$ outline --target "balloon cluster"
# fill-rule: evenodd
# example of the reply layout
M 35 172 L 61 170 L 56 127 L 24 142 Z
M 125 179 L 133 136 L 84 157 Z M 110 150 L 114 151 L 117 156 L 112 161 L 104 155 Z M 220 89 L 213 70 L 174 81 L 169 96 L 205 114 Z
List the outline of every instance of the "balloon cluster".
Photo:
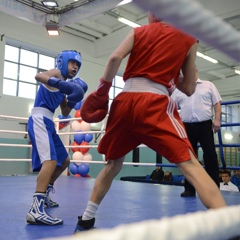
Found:
M 79 175 L 83 177 L 87 177 L 88 175 L 88 173 L 90 169 L 88 165 L 89 164 L 82 163 L 79 165 L 78 165 L 75 163 L 71 163 L 69 169 L 72 174 L 76 176 L 77 175 Z
M 64 122 L 59 122 L 59 130 L 60 130 L 66 126 L 71 122 L 69 121 L 62 121 Z M 58 118 L 61 119 L 68 119 L 72 117 L 69 115 L 66 117 L 62 115 L 58 115 Z
M 84 132 L 90 131 L 91 127 L 91 125 L 81 119 L 77 119 L 73 121 L 72 120 L 71 127 L 75 132 L 73 141 L 71 144 L 72 148 L 71 149 L 73 153 L 72 158 L 74 160 L 86 161 L 90 161 L 92 160 L 92 156 L 88 152 L 90 148 L 87 147 L 92 140 L 93 138 L 93 134 L 91 133 L 81 133 Z M 70 172 L 74 175 L 79 174 L 83 177 L 87 175 L 90 169 L 87 163 L 82 163 L 79 165 L 76 163 L 72 163 L 69 168 Z M 81 115 L 80 110 L 84 100 L 81 100 L 83 101 L 77 103 L 74 108 L 76 110 L 74 116 L 76 118 L 81 118 Z

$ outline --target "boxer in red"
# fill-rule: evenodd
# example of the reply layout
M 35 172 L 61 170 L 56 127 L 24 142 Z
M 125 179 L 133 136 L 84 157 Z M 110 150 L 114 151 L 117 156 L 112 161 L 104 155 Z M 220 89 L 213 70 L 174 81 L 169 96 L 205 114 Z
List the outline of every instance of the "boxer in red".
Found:
M 115 76 L 123 59 L 129 55 L 128 62 L 123 77 L 125 84 L 122 92 L 114 99 L 110 110 L 105 134 L 99 143 L 98 152 L 105 155 L 108 162 L 97 178 L 86 209 L 81 217 L 79 217 L 75 232 L 83 231 L 94 227 L 95 217 L 97 209 L 102 200 L 107 193 L 115 176 L 120 172 L 126 154 L 141 144 L 144 144 L 166 158 L 170 162 L 177 165 L 188 181 L 192 183 L 197 191 L 202 202 L 208 208 L 215 208 L 224 207 L 226 204 L 218 188 L 197 160 L 188 138 L 183 124 L 180 119 L 175 102 L 169 97 L 176 87 L 188 96 L 194 93 L 196 84 L 195 77 L 195 62 L 197 47 L 197 40 L 190 36 L 159 20 L 150 13 L 148 14 L 149 24 L 132 30 L 119 46 L 110 56 L 97 90 L 90 94 L 85 101 L 81 109 L 81 116 L 85 122 L 98 122 L 104 119 L 108 111 L 108 93 L 111 87 L 112 80 Z M 183 77 L 179 79 L 180 71 L 182 71 Z

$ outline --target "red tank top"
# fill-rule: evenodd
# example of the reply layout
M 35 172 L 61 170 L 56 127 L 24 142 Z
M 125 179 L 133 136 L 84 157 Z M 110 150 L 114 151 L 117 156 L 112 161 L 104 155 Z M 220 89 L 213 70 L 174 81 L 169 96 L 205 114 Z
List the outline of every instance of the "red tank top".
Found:
M 174 84 L 176 85 L 180 70 L 183 64 L 185 59 L 188 52 L 191 47 L 197 40 L 190 36 L 180 31 L 169 25 L 159 22 L 151 23 L 151 24 L 140 27 L 134 29 L 135 34 L 134 39 L 134 43 L 133 48 L 129 57 L 128 61 L 123 77 L 124 81 L 130 78 L 137 77 L 142 77 L 147 78 L 153 81 L 161 84 L 169 88 Z

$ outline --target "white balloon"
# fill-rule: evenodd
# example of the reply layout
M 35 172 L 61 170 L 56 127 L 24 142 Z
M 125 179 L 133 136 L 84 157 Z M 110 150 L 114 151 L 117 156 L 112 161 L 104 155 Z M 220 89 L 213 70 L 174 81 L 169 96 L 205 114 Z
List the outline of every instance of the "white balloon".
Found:
M 92 161 L 92 155 L 88 153 L 87 153 L 83 155 L 83 160 L 86 161 Z
M 90 131 L 91 125 L 88 123 L 84 121 L 83 120 L 80 124 L 80 128 L 82 129 L 79 129 L 85 132 L 86 131 Z
M 91 130 L 94 131 L 100 131 L 102 127 L 102 122 L 98 122 L 100 123 L 92 123 L 91 126 Z
M 72 122 L 71 126 L 74 131 L 78 131 L 81 130 L 81 123 L 80 123 L 76 120 Z
M 84 160 L 83 155 L 81 152 L 77 151 L 75 152 L 74 152 L 72 156 L 73 160 Z

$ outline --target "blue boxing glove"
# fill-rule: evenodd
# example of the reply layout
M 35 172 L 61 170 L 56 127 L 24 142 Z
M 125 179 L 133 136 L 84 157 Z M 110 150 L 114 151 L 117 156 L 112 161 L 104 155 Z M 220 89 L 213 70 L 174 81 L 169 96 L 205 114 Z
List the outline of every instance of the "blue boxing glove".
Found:
M 84 91 L 82 87 L 80 85 L 73 82 L 67 82 L 63 80 L 60 80 L 54 77 L 51 77 L 48 81 L 48 85 L 59 89 L 60 92 L 68 95 L 67 98 L 68 102 L 67 105 L 71 108 L 73 108 L 76 104 L 78 102 L 82 100 L 84 96 Z
M 78 102 L 82 100 L 84 96 L 84 89 L 83 91 L 82 87 L 75 83 L 70 83 L 72 84 L 74 89 L 72 93 L 67 96 L 68 104 L 67 102 L 68 107 L 73 108 L 76 104 Z
M 75 104 L 83 99 L 84 95 L 84 91 L 81 86 L 77 85 L 79 84 L 71 83 L 73 88 L 73 90 L 70 94 L 69 93 L 67 97 L 68 101 L 72 102 L 76 103 Z
M 48 80 L 48 85 L 55 88 L 60 89 L 58 90 L 62 93 L 68 94 L 67 95 L 72 93 L 74 89 L 74 85 L 73 87 L 72 83 L 64 81 L 65 80 L 59 80 L 58 78 L 52 77 Z
M 73 80 L 73 82 L 80 85 L 83 89 L 85 93 L 87 92 L 88 88 L 88 87 L 87 83 L 80 78 L 77 78 Z

